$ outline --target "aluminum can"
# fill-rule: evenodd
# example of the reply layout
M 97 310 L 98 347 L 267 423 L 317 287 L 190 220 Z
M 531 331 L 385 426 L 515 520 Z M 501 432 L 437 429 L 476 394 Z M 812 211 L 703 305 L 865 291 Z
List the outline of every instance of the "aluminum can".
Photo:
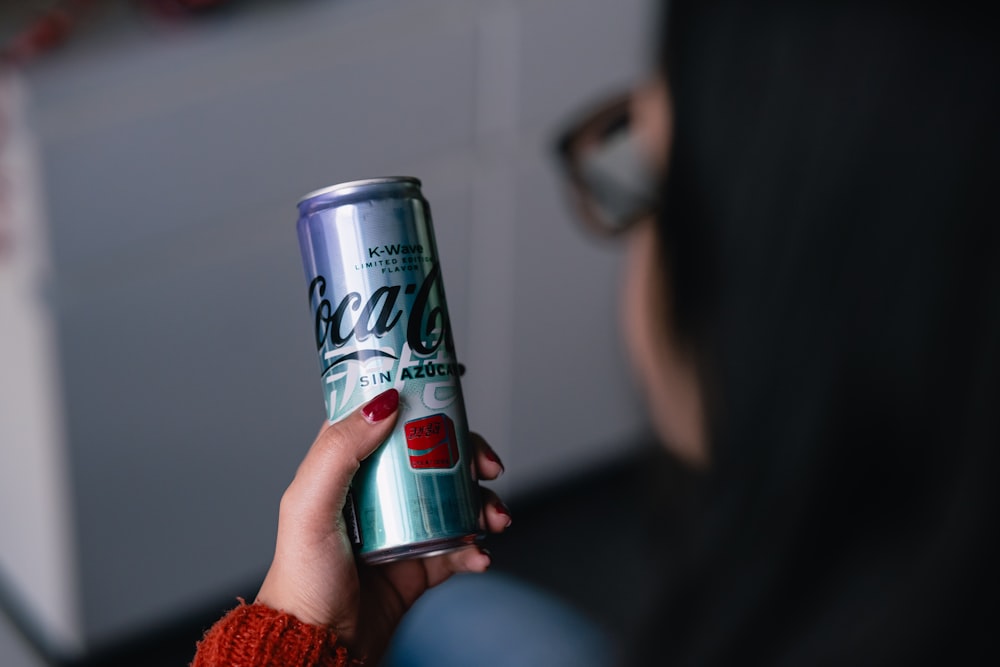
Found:
M 336 422 L 378 394 L 393 387 L 400 391 L 400 414 L 395 429 L 379 449 L 364 461 L 353 481 L 344 516 L 358 554 L 368 564 L 432 555 L 471 544 L 480 536 L 479 515 L 480 502 L 460 382 L 429 206 L 421 192 L 421 181 L 407 176 L 347 182 L 312 192 L 299 201 L 298 235 L 303 259 L 328 418 Z

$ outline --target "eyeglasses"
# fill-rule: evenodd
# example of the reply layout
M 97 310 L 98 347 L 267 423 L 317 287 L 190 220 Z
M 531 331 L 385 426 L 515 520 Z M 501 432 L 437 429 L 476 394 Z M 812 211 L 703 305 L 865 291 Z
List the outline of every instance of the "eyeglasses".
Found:
M 655 209 L 657 176 L 645 154 L 632 124 L 631 102 L 632 93 L 615 96 L 582 116 L 559 135 L 556 147 L 557 154 L 582 220 L 592 232 L 605 236 L 621 234 L 637 221 L 652 214 Z

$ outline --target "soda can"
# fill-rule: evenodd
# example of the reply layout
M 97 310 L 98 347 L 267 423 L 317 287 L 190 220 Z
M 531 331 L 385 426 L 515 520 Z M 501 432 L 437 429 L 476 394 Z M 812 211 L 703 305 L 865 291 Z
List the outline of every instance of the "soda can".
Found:
M 462 392 L 429 206 L 422 194 L 418 178 L 391 177 L 348 182 L 314 191 L 298 201 L 298 230 L 328 418 L 335 422 L 385 390 L 396 388 L 400 394 L 399 422 L 385 443 L 363 463 L 353 482 L 344 516 L 359 556 L 369 564 L 437 554 L 471 544 L 480 536 L 480 501 Z

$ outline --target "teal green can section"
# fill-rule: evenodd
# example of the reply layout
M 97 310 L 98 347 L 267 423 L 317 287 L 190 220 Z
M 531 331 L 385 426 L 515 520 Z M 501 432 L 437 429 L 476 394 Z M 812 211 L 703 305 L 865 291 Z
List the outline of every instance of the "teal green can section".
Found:
M 310 310 L 328 418 L 336 422 L 381 392 L 394 388 L 400 392 L 400 415 L 392 435 L 363 465 L 353 483 L 346 515 L 359 556 L 371 564 L 428 555 L 467 545 L 479 538 L 479 498 L 460 379 L 462 369 L 456 358 L 430 210 L 416 179 L 399 177 L 345 183 L 311 193 L 299 202 L 298 233 L 307 282 Z

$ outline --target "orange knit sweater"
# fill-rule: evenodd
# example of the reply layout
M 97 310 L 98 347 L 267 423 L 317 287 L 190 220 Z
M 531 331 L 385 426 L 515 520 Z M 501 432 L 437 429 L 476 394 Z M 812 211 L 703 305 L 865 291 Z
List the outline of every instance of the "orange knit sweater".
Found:
M 329 629 L 304 623 L 290 615 L 259 604 L 246 605 L 241 599 L 241 604 L 212 626 L 199 644 L 191 667 L 353 667 L 364 663 L 350 657 L 346 648 L 337 643 L 336 635 Z

